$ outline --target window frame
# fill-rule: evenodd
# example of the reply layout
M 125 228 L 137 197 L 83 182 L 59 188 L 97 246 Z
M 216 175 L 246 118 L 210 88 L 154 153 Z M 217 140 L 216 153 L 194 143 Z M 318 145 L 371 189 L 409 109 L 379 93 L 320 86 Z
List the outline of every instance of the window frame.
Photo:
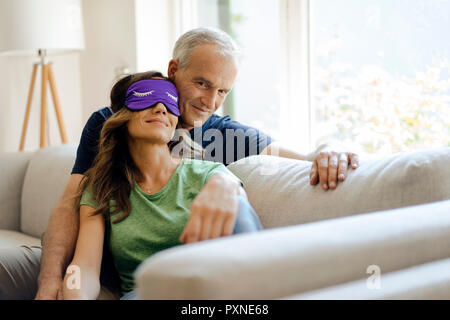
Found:
M 309 0 L 279 0 L 280 10 L 280 28 L 281 32 L 279 45 L 281 49 L 282 63 L 281 77 L 282 81 L 280 96 L 280 139 L 284 145 L 303 153 L 310 152 L 312 147 L 312 133 L 313 113 L 311 109 L 310 74 L 310 36 L 309 32 L 310 24 Z M 151 70 L 166 72 L 168 59 L 171 55 L 176 39 L 189 29 L 198 27 L 198 0 L 135 0 L 137 58 L 137 71 Z M 159 47 L 158 51 L 153 49 L 149 40 L 155 37 Z M 227 111 L 232 114 L 232 106 L 228 105 L 222 107 L 220 113 Z M 153 30 L 168 30 L 159 36 Z M 148 11 L 159 12 L 148 19 Z
M 301 152 L 306 153 L 310 152 L 313 147 L 312 126 L 314 114 L 312 111 L 311 101 L 310 64 L 310 17 L 309 0 L 280 0 L 281 42 L 281 51 L 283 59 L 281 102 L 281 141 L 287 146 Z

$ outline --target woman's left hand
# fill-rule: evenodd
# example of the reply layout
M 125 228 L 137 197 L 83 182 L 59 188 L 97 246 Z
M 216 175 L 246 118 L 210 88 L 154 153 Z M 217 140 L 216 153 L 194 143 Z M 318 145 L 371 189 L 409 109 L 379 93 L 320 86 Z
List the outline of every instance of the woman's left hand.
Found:
M 226 175 L 220 175 L 218 174 L 211 177 L 197 196 L 192 203 L 190 216 L 186 226 L 179 239 L 182 243 L 189 243 L 226 236 L 232 234 L 238 210 L 238 203 L 237 196 L 242 191 L 239 182 L 231 177 Z

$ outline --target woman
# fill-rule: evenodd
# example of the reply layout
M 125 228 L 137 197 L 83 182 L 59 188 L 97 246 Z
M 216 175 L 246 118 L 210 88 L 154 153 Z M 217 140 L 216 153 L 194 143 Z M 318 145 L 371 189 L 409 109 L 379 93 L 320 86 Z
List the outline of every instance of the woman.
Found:
M 80 286 L 75 288 L 64 285 L 63 292 L 64 299 L 96 299 L 100 290 L 100 270 L 104 237 L 106 231 L 106 240 L 113 257 L 115 265 L 120 277 L 123 299 L 135 298 L 133 274 L 139 264 L 154 253 L 180 244 L 184 241 L 182 233 L 188 220 L 191 203 L 206 183 L 213 175 L 221 173 L 231 174 L 222 164 L 199 160 L 175 157 L 170 153 L 175 144 L 170 142 L 174 135 L 180 113 L 177 104 L 178 96 L 175 86 L 165 78 L 155 77 L 153 73 L 142 73 L 126 77 L 117 82 L 111 92 L 111 108 L 117 111 L 105 123 L 102 130 L 99 146 L 99 152 L 95 159 L 93 167 L 86 172 L 85 177 L 80 186 L 80 228 L 74 258 L 68 269 L 72 270 L 74 266 L 80 270 Z M 239 202 L 240 207 L 236 222 L 227 219 L 226 226 L 235 233 L 262 229 L 261 223 L 245 198 L 240 197 Z M 197 151 L 195 147 L 187 153 L 191 158 Z M 183 143 L 190 139 L 189 135 L 184 135 Z M 68 273 L 64 282 L 65 285 L 71 277 Z

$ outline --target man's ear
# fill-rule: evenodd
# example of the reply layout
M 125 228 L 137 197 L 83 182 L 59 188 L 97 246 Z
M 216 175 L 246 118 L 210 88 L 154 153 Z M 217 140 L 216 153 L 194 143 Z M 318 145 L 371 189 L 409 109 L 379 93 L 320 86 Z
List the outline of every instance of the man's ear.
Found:
M 168 69 L 167 73 L 169 78 L 173 81 L 175 76 L 175 74 L 178 70 L 179 68 L 179 64 L 178 60 L 174 59 L 171 59 L 169 62 Z

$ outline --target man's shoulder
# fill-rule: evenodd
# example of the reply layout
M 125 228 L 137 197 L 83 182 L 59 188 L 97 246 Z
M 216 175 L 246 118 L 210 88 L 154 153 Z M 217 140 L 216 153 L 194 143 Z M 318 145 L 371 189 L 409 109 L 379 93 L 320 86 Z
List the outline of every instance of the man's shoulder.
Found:
M 206 121 L 203 127 L 203 131 L 212 128 L 217 129 L 221 129 L 228 126 L 231 122 L 237 122 L 230 119 L 232 118 L 228 115 L 222 116 L 220 116 L 216 114 L 212 114 L 210 118 Z
M 78 148 L 76 160 L 73 168 L 71 173 L 83 174 L 91 167 L 94 159 L 98 151 L 98 144 L 100 136 L 101 130 L 106 120 L 113 114 L 112 110 L 108 107 L 104 107 L 99 109 L 92 113 L 90 117 L 87 121 L 83 129 Z
M 212 114 L 209 119 L 208 119 L 206 123 L 210 122 L 209 123 L 211 124 L 215 123 L 219 123 L 229 121 L 231 120 L 231 117 L 229 115 L 221 116 L 216 114 Z
M 213 114 L 205 123 L 202 129 L 205 131 L 209 129 L 216 129 L 222 131 L 229 129 L 237 130 L 240 129 L 244 131 L 251 129 L 255 130 L 256 131 L 260 131 L 257 129 L 252 127 L 235 120 L 232 120 L 230 116 L 228 115 L 222 116 L 216 115 L 218 114 Z
M 88 120 L 86 125 L 89 126 L 94 126 L 103 125 L 103 124 L 113 113 L 110 107 L 104 107 L 102 108 L 97 110 L 93 112 Z
M 97 110 L 92 113 L 91 117 L 94 116 L 97 118 L 100 118 L 106 121 L 113 113 L 111 108 L 109 107 L 104 107 Z

